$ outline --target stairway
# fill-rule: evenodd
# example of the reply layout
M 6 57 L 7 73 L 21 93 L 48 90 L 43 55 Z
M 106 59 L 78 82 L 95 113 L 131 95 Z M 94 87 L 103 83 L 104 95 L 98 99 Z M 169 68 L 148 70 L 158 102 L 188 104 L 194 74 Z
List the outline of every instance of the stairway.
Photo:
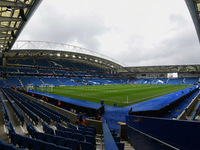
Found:
M 46 85 L 42 79 L 40 77 L 40 81 L 45 85 Z
M 24 88 L 23 82 L 22 82 L 20 78 L 17 78 L 19 81 L 22 87 Z

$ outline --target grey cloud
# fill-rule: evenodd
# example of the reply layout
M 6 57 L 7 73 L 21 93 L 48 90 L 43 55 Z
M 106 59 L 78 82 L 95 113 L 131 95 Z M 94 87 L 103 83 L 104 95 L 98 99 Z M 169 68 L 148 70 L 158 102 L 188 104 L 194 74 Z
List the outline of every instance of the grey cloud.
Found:
M 145 66 L 152 65 L 164 65 L 185 64 L 198 64 L 199 62 L 199 55 L 200 53 L 198 41 L 196 34 L 193 30 L 186 28 L 174 36 L 170 38 L 164 40 L 157 44 L 155 47 L 151 48 L 140 48 L 144 46 L 142 44 L 141 47 L 137 46 L 135 48 L 134 42 L 130 42 L 127 49 L 125 50 L 127 51 L 123 53 L 124 56 L 120 58 L 120 60 L 129 66 L 136 66 L 141 65 Z M 138 36 L 134 37 L 131 37 L 137 39 L 136 41 L 138 41 Z M 142 43 L 141 41 L 138 43 Z
M 61 13 L 52 13 L 53 6 L 49 5 L 45 5 L 45 7 L 49 7 L 44 9 L 47 11 L 42 10 L 44 6 L 44 5 L 42 5 L 42 6 L 35 15 L 30 21 L 23 32 L 23 33 L 20 37 L 20 39 L 27 40 L 25 39 L 31 40 L 35 40 L 50 41 L 69 44 L 75 42 L 77 42 L 85 46 L 85 48 L 96 50 L 98 50 L 100 46 L 100 42 L 98 41 L 97 37 L 110 30 L 109 28 L 105 26 L 100 16 L 96 16 L 95 14 L 90 15 L 89 18 L 85 19 L 83 15 L 82 19 L 81 17 L 67 17 L 66 18 L 65 13 L 60 12 Z M 98 22 L 93 22 L 96 18 L 100 18 Z M 56 11 L 59 12 L 58 10 Z

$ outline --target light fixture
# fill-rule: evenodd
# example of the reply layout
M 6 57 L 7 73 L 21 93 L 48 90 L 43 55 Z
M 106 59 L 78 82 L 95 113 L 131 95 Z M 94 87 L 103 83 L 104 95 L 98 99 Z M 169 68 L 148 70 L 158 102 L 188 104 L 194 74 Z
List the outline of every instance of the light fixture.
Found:
M 12 12 L 12 8 L 8 6 L 6 10 L 8 12 Z

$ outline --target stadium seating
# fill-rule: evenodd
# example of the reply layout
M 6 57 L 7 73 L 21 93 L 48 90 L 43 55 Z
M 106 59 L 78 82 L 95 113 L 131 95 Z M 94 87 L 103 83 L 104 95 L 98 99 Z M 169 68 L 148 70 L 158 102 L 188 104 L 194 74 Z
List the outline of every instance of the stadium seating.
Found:
M 11 90 L 12 89 L 3 89 L 9 92 L 13 96 L 17 99 L 24 105 L 38 115 L 42 118 L 47 122 L 49 123 L 50 122 L 50 118 L 57 122 L 60 122 L 61 120 L 67 122 L 69 121 L 69 117 L 63 115 L 53 110 L 34 101 L 32 101 L 26 97 L 23 96 L 16 92 Z M 29 103 L 26 102 L 28 101 Z M 31 102 L 31 106 L 30 104 Z
M 7 95 L 5 92 L 4 94 L 6 97 L 10 105 L 18 117 L 22 124 L 23 126 L 24 120 L 25 122 L 24 116 L 21 112 L 15 105 L 14 103 L 13 105 L 13 103 Z
M 9 116 L 6 108 L 1 95 L 0 94 L 1 103 L 4 116 L 4 120 L 10 121 L 9 120 Z

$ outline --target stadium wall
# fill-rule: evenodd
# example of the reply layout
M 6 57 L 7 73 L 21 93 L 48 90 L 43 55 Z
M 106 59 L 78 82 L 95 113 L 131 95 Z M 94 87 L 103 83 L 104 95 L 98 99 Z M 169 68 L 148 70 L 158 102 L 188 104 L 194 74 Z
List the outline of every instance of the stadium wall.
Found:
M 199 144 L 200 126 L 200 122 L 189 121 L 175 120 L 164 119 L 139 116 L 130 116 L 130 115 L 126 117 L 127 129 L 129 140 L 131 144 L 136 149 L 180 149 L 184 150 L 189 149 L 199 149 Z

